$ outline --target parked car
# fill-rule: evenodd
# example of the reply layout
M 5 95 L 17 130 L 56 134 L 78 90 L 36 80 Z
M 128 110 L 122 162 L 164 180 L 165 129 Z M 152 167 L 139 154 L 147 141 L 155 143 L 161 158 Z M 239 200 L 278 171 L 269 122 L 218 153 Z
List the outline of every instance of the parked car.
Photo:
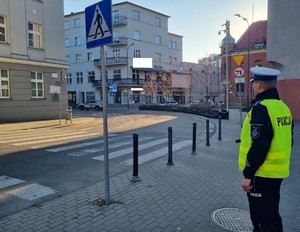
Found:
M 168 105 L 169 106 L 173 106 L 178 105 L 178 102 L 174 100 L 169 100 L 171 101 L 165 101 L 160 104 L 162 106 Z
M 95 100 L 93 101 L 88 101 L 84 103 L 80 103 L 78 106 L 78 107 L 81 111 L 86 110 L 91 110 L 89 109 L 96 110 L 103 110 L 103 106 L 102 102 Z

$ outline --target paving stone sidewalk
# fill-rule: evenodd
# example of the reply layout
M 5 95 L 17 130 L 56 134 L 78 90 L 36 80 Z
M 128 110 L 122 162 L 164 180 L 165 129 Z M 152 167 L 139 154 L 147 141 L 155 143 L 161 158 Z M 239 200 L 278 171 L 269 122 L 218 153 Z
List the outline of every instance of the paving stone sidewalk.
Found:
M 10 232 L 50 231 L 55 232 L 59 231 L 124 232 L 169 232 L 173 231 L 198 232 L 216 232 L 229 231 L 227 225 L 241 223 L 240 218 L 232 218 L 232 215 L 223 215 L 225 228 L 217 224 L 212 217 L 212 213 L 220 209 L 239 209 L 248 211 L 247 199 L 240 186 L 242 176 L 237 167 L 237 159 L 238 145 L 233 141 L 239 137 L 240 129 L 239 112 L 234 110 L 230 112 L 230 120 L 222 120 L 222 141 L 218 141 L 218 133 L 211 138 L 209 147 L 205 145 L 205 140 L 197 144 L 197 154 L 191 155 L 191 148 L 186 148 L 174 153 L 173 159 L 174 165 L 167 165 L 167 156 L 139 166 L 139 182 L 131 182 L 133 172 L 129 171 L 110 177 L 110 197 L 113 202 L 109 205 L 101 205 L 93 204 L 94 200 L 105 199 L 105 183 L 101 182 L 84 189 L 63 196 L 59 198 L 0 219 L 0 231 Z M 297 145 L 294 152 L 291 177 L 283 182 L 281 208 L 286 232 L 295 232 L 300 231 L 299 221 L 300 217 L 299 213 L 300 205 L 298 200 L 300 187 L 298 179 L 299 175 L 299 146 Z M 298 140 L 300 129 L 300 124 L 296 124 L 297 129 L 296 134 Z M 234 231 L 252 231 L 250 230 L 230 230 Z M 216 125 L 218 120 L 212 120 Z M 244 224 L 239 227 L 244 228 Z

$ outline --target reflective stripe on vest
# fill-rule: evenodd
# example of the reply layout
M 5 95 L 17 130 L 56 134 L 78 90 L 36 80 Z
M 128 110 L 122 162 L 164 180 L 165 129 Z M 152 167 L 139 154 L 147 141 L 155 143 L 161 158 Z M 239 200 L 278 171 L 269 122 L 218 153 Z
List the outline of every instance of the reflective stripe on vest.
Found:
M 292 117 L 291 113 L 289 109 L 284 102 L 280 100 L 271 99 L 267 99 L 260 102 L 260 104 L 266 106 L 271 120 L 274 135 L 271 144 L 269 151 L 264 162 L 254 175 L 262 177 L 280 178 L 284 178 L 289 176 L 290 159 L 291 151 L 292 137 L 291 133 L 292 121 Z M 252 108 L 247 115 L 244 121 L 241 134 L 241 140 L 239 152 L 239 169 L 244 170 L 246 163 L 246 159 L 247 155 L 252 143 L 250 119 L 251 121 Z

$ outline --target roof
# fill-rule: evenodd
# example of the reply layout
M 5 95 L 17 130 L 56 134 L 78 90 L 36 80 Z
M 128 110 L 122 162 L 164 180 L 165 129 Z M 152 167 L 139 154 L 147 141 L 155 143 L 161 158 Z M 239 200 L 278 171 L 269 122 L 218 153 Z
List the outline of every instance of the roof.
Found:
M 255 44 L 260 43 L 265 43 L 266 46 L 267 38 L 267 20 L 264 20 L 262 21 L 253 22 L 249 27 L 242 35 L 236 43 L 235 47 L 233 48 L 232 52 L 248 50 L 248 33 L 250 33 L 250 41 L 249 45 L 250 50 L 252 49 L 256 49 L 255 46 Z

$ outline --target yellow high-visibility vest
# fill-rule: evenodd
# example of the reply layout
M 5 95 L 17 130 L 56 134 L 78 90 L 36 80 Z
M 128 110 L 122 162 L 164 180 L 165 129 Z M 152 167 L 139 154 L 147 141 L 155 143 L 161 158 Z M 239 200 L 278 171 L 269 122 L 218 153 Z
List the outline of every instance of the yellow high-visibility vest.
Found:
M 270 178 L 285 178 L 289 176 L 290 166 L 290 161 L 292 141 L 292 135 L 291 131 L 292 123 L 292 116 L 289 108 L 283 101 L 274 99 L 267 99 L 260 102 L 260 104 L 266 106 L 271 120 L 274 135 L 271 144 L 270 148 L 267 154 L 266 159 L 260 167 L 255 174 L 255 176 L 265 177 Z M 252 108 L 247 115 L 244 121 L 241 133 L 241 140 L 239 152 L 239 168 L 241 171 L 244 170 L 246 164 L 247 154 L 250 148 L 252 143 L 251 130 L 250 119 L 251 121 Z

